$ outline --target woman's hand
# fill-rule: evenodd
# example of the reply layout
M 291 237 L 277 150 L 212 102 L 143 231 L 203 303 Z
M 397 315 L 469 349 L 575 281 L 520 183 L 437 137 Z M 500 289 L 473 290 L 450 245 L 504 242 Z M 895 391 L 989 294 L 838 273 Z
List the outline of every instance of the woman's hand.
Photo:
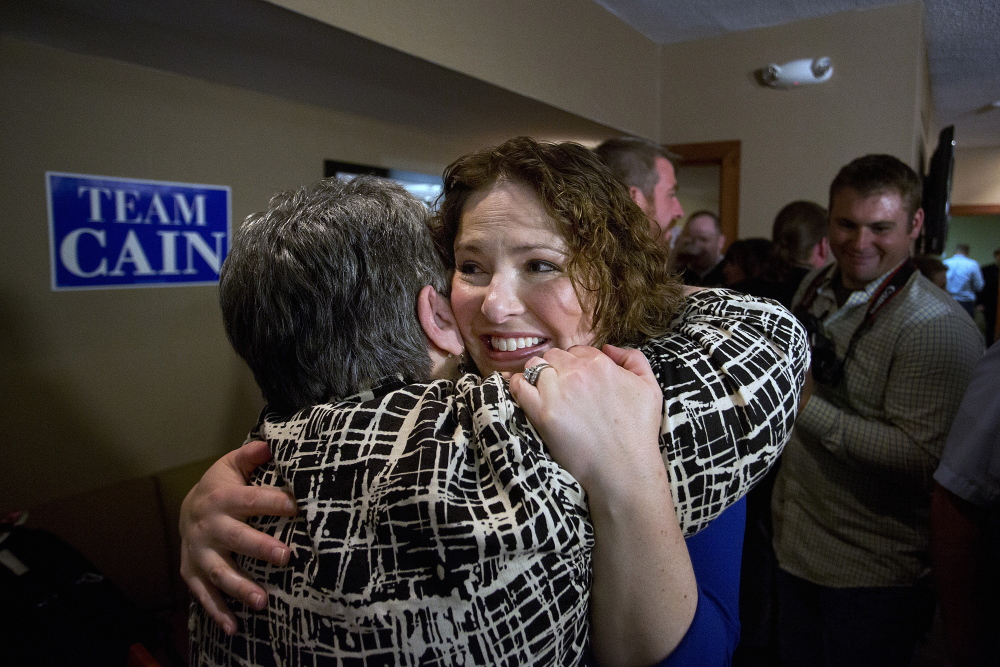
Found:
M 676 518 L 668 478 L 659 449 L 659 435 L 663 406 L 662 393 L 645 357 L 638 351 L 605 346 L 603 352 L 587 347 L 547 351 L 543 359 L 552 366 L 541 371 L 534 387 L 520 373 L 511 377 L 511 392 L 544 439 L 553 458 L 570 472 L 586 490 L 595 539 L 592 557 L 591 636 L 594 653 L 601 665 L 646 665 L 656 663 L 673 651 L 689 629 L 697 604 L 698 590 L 685 543 Z
M 542 370 L 534 387 L 519 373 L 511 377 L 511 392 L 543 438 L 554 460 L 569 471 L 588 493 L 633 485 L 635 475 L 648 475 L 651 469 L 663 469 L 658 443 L 663 405 L 662 393 L 646 359 L 640 351 L 605 345 L 603 352 L 591 347 L 577 346 L 567 350 L 551 349 L 544 354 L 544 361 L 552 368 Z M 542 360 L 533 359 L 528 361 L 528 367 L 535 365 Z
M 257 609 L 263 608 L 268 600 L 265 590 L 238 571 L 230 555 L 235 552 L 282 566 L 287 563 L 290 552 L 288 546 L 273 537 L 251 528 L 244 522 L 249 516 L 262 515 L 295 516 L 298 511 L 294 500 L 276 487 L 248 486 L 248 477 L 254 469 L 270 460 L 271 455 L 266 442 L 252 441 L 225 455 L 212 465 L 183 500 L 180 515 L 181 553 L 181 576 L 212 619 L 230 636 L 237 631 L 236 619 L 222 598 L 222 591 Z

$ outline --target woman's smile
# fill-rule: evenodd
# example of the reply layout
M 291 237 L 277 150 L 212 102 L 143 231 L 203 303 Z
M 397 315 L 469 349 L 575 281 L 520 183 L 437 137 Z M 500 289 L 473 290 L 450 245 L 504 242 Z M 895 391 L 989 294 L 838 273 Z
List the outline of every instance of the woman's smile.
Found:
M 515 351 L 521 349 L 532 348 L 541 344 L 544 339 L 536 337 L 503 337 L 491 336 L 489 342 L 491 348 L 496 351 L 502 352 Z

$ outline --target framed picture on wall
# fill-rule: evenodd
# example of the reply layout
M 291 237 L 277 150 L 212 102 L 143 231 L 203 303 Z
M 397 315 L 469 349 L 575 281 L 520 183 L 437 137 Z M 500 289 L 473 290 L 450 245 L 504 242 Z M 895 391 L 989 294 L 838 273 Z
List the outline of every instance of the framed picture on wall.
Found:
M 326 160 L 324 164 L 324 177 L 351 177 L 359 175 L 371 175 L 396 181 L 429 207 L 433 208 L 435 202 L 443 187 L 443 182 L 440 175 L 432 175 L 374 166 L 343 162 L 332 160 Z

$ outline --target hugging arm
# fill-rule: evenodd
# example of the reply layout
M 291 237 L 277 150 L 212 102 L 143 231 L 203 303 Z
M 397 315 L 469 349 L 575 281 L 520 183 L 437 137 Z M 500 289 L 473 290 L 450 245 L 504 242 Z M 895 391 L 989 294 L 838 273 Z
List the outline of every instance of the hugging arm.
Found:
M 742 558 L 741 546 L 746 520 L 746 500 L 742 499 L 728 508 L 705 529 L 685 540 L 698 586 L 698 606 L 690 626 L 679 646 L 657 667 L 681 667 L 689 665 L 730 665 L 739 639 L 740 632 L 739 609 L 739 586 Z
M 669 476 L 677 516 L 686 537 L 699 532 L 756 484 L 776 461 L 791 433 L 810 360 L 805 331 L 787 309 L 775 302 L 719 289 L 704 289 L 690 294 L 668 333 L 641 346 L 664 394 L 660 447 Z
M 569 351 L 549 350 L 543 357 L 553 368 L 542 371 L 533 387 L 518 373 L 511 378 L 511 392 L 542 437 L 554 459 L 574 476 L 587 493 L 595 543 L 592 556 L 591 639 L 597 661 L 603 665 L 649 665 L 673 651 L 686 634 L 698 603 L 698 590 L 683 537 L 674 514 L 668 480 L 659 452 L 658 441 L 662 397 L 648 364 L 640 352 L 605 346 L 604 354 L 590 347 L 573 347 Z
M 296 504 L 286 493 L 274 487 L 246 485 L 253 469 L 270 460 L 271 455 L 266 442 L 252 441 L 220 458 L 184 498 L 180 515 L 181 553 L 181 575 L 196 598 L 215 622 L 228 634 L 236 633 L 236 620 L 222 598 L 222 593 L 230 594 L 256 610 L 267 604 L 265 590 L 238 571 L 229 555 L 235 551 L 282 566 L 288 561 L 289 548 L 280 541 L 247 525 L 244 519 L 257 515 L 293 516 L 297 514 Z

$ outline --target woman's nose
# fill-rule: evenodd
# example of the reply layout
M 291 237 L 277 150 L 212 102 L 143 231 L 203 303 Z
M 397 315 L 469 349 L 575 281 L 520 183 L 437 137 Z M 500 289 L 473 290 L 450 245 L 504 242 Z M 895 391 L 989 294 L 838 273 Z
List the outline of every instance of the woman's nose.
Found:
M 524 307 L 513 280 L 500 274 L 494 274 L 487 288 L 482 307 L 482 311 L 489 321 L 496 323 L 501 323 L 509 317 L 523 313 Z

